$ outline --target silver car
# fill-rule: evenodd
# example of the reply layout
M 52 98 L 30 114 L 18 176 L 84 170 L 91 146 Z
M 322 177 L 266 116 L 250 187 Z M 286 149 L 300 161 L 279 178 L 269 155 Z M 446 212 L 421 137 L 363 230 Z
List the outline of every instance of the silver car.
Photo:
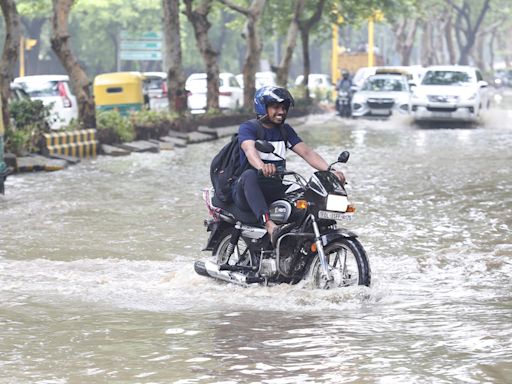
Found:
M 409 85 L 406 77 L 399 75 L 384 74 L 382 75 L 374 75 L 367 78 L 359 91 L 354 94 L 351 103 L 353 117 L 373 116 L 376 117 L 388 117 L 393 114 L 408 114 L 410 110 L 411 96 Z

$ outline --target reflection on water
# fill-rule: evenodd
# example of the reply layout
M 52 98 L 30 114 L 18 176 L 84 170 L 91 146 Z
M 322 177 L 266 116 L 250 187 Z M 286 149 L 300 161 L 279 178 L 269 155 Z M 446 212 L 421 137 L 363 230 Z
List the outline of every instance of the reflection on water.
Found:
M 512 128 L 496 117 L 487 117 L 485 126 L 468 129 L 416 129 L 403 119 L 384 121 L 346 120 L 322 114 L 297 127 L 301 136 L 332 162 L 344 148 L 351 152 L 350 162 L 342 167 L 348 178 L 348 190 L 357 207 L 357 220 L 351 225 L 370 255 L 373 286 L 314 292 L 299 286 L 242 289 L 194 275 L 192 262 L 199 257 L 206 238 L 202 223 L 206 213 L 201 201 L 201 189 L 208 184 L 209 155 L 218 151 L 225 139 L 160 154 L 136 154 L 123 158 L 99 158 L 57 173 L 19 175 L 8 179 L 7 195 L 0 199 L 0 323 L 0 382 L 69 383 L 77 382 L 228 383 L 338 383 L 343 382 L 414 383 L 507 383 L 512 375 L 511 229 L 512 225 Z M 312 170 L 293 154 L 288 166 L 309 176 Z

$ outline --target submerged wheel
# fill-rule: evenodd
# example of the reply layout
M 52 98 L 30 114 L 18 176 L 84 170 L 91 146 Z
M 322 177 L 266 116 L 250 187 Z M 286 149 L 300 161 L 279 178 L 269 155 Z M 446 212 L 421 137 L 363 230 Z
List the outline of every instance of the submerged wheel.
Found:
M 322 276 L 322 269 L 319 256 L 316 255 L 311 264 L 309 271 L 309 279 L 312 283 L 314 288 L 325 289 L 359 285 L 370 286 L 371 274 L 368 258 L 364 249 L 360 242 L 356 239 L 350 238 L 341 238 L 332 242 L 324 248 L 326 258 L 332 278 L 332 281 L 326 281 Z
M 229 257 L 228 252 L 230 244 L 231 236 L 231 232 L 226 232 L 226 234 L 222 237 L 217 246 L 213 249 L 212 254 L 214 258 L 216 263 L 219 265 L 227 264 L 232 265 L 237 265 L 252 266 L 251 252 L 247 244 L 244 239 L 240 237 L 237 244 L 234 248 L 232 253 Z

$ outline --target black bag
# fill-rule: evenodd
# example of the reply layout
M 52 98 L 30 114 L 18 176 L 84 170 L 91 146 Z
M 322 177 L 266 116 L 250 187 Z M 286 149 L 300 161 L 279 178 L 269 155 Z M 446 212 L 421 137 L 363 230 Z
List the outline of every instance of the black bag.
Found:
M 210 176 L 213 188 L 215 189 L 215 196 L 220 200 L 227 203 L 232 202 L 231 190 L 233 184 L 240 175 L 250 166 L 247 160 L 242 166 L 240 163 L 240 146 L 238 142 L 238 134 L 234 134 L 229 143 L 226 144 L 213 159 L 210 168 Z M 252 119 L 250 122 L 257 125 L 257 139 L 263 139 L 265 135 L 264 129 L 258 120 Z M 286 131 L 281 125 L 281 135 L 285 141 L 287 140 Z

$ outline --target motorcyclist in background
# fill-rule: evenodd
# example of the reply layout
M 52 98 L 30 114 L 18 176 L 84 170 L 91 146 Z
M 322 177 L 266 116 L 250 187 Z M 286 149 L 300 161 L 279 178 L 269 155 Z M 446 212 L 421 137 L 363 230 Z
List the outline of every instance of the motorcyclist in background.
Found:
M 342 77 L 339 82 L 337 86 L 337 90 L 344 90 L 350 93 L 351 92 L 351 88 L 353 84 L 348 71 L 343 69 L 342 73 Z
M 352 86 L 353 84 L 348 71 L 344 69 L 342 72 L 342 77 L 338 83 L 336 87 L 338 94 L 336 101 L 336 109 L 340 115 L 350 116 L 350 107 L 352 96 Z M 344 98 L 343 108 L 348 110 L 342 112 L 342 107 L 340 97 Z

